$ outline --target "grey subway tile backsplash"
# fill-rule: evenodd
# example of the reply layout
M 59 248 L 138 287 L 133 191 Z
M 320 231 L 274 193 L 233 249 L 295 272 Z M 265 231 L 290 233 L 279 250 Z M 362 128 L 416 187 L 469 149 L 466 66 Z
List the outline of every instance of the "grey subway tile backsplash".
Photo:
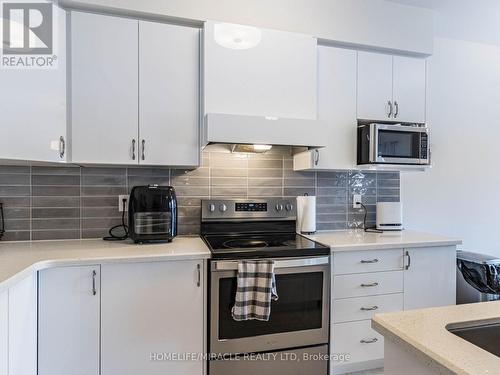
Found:
M 107 235 L 110 227 L 121 223 L 122 214 L 118 208 L 118 195 L 127 194 L 134 185 L 152 184 L 171 185 L 175 187 L 178 200 L 179 234 L 197 234 L 200 230 L 201 200 L 211 198 L 245 198 L 254 199 L 274 197 L 293 197 L 304 194 L 317 195 L 317 230 L 338 230 L 362 227 L 363 211 L 352 208 L 352 194 L 362 194 L 362 201 L 368 208 L 368 225 L 374 225 L 377 201 L 400 201 L 400 177 L 398 172 L 332 171 L 319 172 L 303 171 L 293 171 L 293 159 L 289 153 L 284 152 L 261 154 L 235 154 L 207 149 L 203 154 L 201 167 L 195 170 L 171 169 L 160 167 L 134 167 L 24 166 L 0 165 L 0 200 L 4 205 L 7 231 L 3 240 L 34 240 L 99 238 Z

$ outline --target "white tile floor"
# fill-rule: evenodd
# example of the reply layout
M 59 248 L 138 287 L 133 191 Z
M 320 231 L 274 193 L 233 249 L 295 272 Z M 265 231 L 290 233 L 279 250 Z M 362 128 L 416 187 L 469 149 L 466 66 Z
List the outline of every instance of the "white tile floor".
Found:
M 381 369 L 370 370 L 359 372 L 347 374 L 345 375 L 384 375 L 384 371 L 382 367 Z

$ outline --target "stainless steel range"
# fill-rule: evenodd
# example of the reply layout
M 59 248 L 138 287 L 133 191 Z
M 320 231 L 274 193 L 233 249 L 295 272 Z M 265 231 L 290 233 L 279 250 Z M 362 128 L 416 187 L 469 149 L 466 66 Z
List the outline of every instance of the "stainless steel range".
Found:
M 230 375 L 322 374 L 327 375 L 328 363 L 325 356 L 328 352 L 329 322 L 330 278 L 329 248 L 295 233 L 296 223 L 295 199 L 276 199 L 262 200 L 203 200 L 201 229 L 202 237 L 211 250 L 209 300 L 209 353 L 220 355 L 209 363 L 209 375 Z M 272 302 L 270 321 L 236 321 L 232 319 L 231 310 L 235 299 L 237 280 L 237 267 L 239 259 L 255 259 L 260 258 L 274 259 L 275 263 L 275 273 L 279 299 Z M 228 360 L 227 355 L 241 354 L 245 358 L 251 358 L 250 353 L 261 353 L 260 360 Z

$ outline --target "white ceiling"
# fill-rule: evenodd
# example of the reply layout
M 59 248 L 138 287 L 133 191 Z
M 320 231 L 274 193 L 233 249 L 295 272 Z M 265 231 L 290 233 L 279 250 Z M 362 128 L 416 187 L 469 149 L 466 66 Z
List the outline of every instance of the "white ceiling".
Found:
M 420 7 L 434 10 L 435 14 L 434 23 L 434 32 L 437 37 L 442 37 L 496 45 L 500 47 L 500 35 L 498 21 L 500 18 L 500 0 L 387 0 L 398 4 Z
M 448 2 L 448 0 L 387 0 L 389 1 L 402 4 L 407 5 L 425 8 L 432 9 L 438 9 L 440 8 Z

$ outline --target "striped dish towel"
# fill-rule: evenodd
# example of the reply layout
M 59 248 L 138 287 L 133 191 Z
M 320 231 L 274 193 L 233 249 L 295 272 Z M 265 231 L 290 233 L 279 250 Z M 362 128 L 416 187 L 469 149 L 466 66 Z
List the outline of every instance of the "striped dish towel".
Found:
M 257 320 L 264 321 L 269 321 L 271 309 L 271 301 L 275 301 L 278 299 L 274 271 L 274 261 L 270 260 L 258 260 L 254 261 L 239 261 L 238 266 L 237 287 L 235 303 L 232 309 L 232 316 L 235 321 Z

